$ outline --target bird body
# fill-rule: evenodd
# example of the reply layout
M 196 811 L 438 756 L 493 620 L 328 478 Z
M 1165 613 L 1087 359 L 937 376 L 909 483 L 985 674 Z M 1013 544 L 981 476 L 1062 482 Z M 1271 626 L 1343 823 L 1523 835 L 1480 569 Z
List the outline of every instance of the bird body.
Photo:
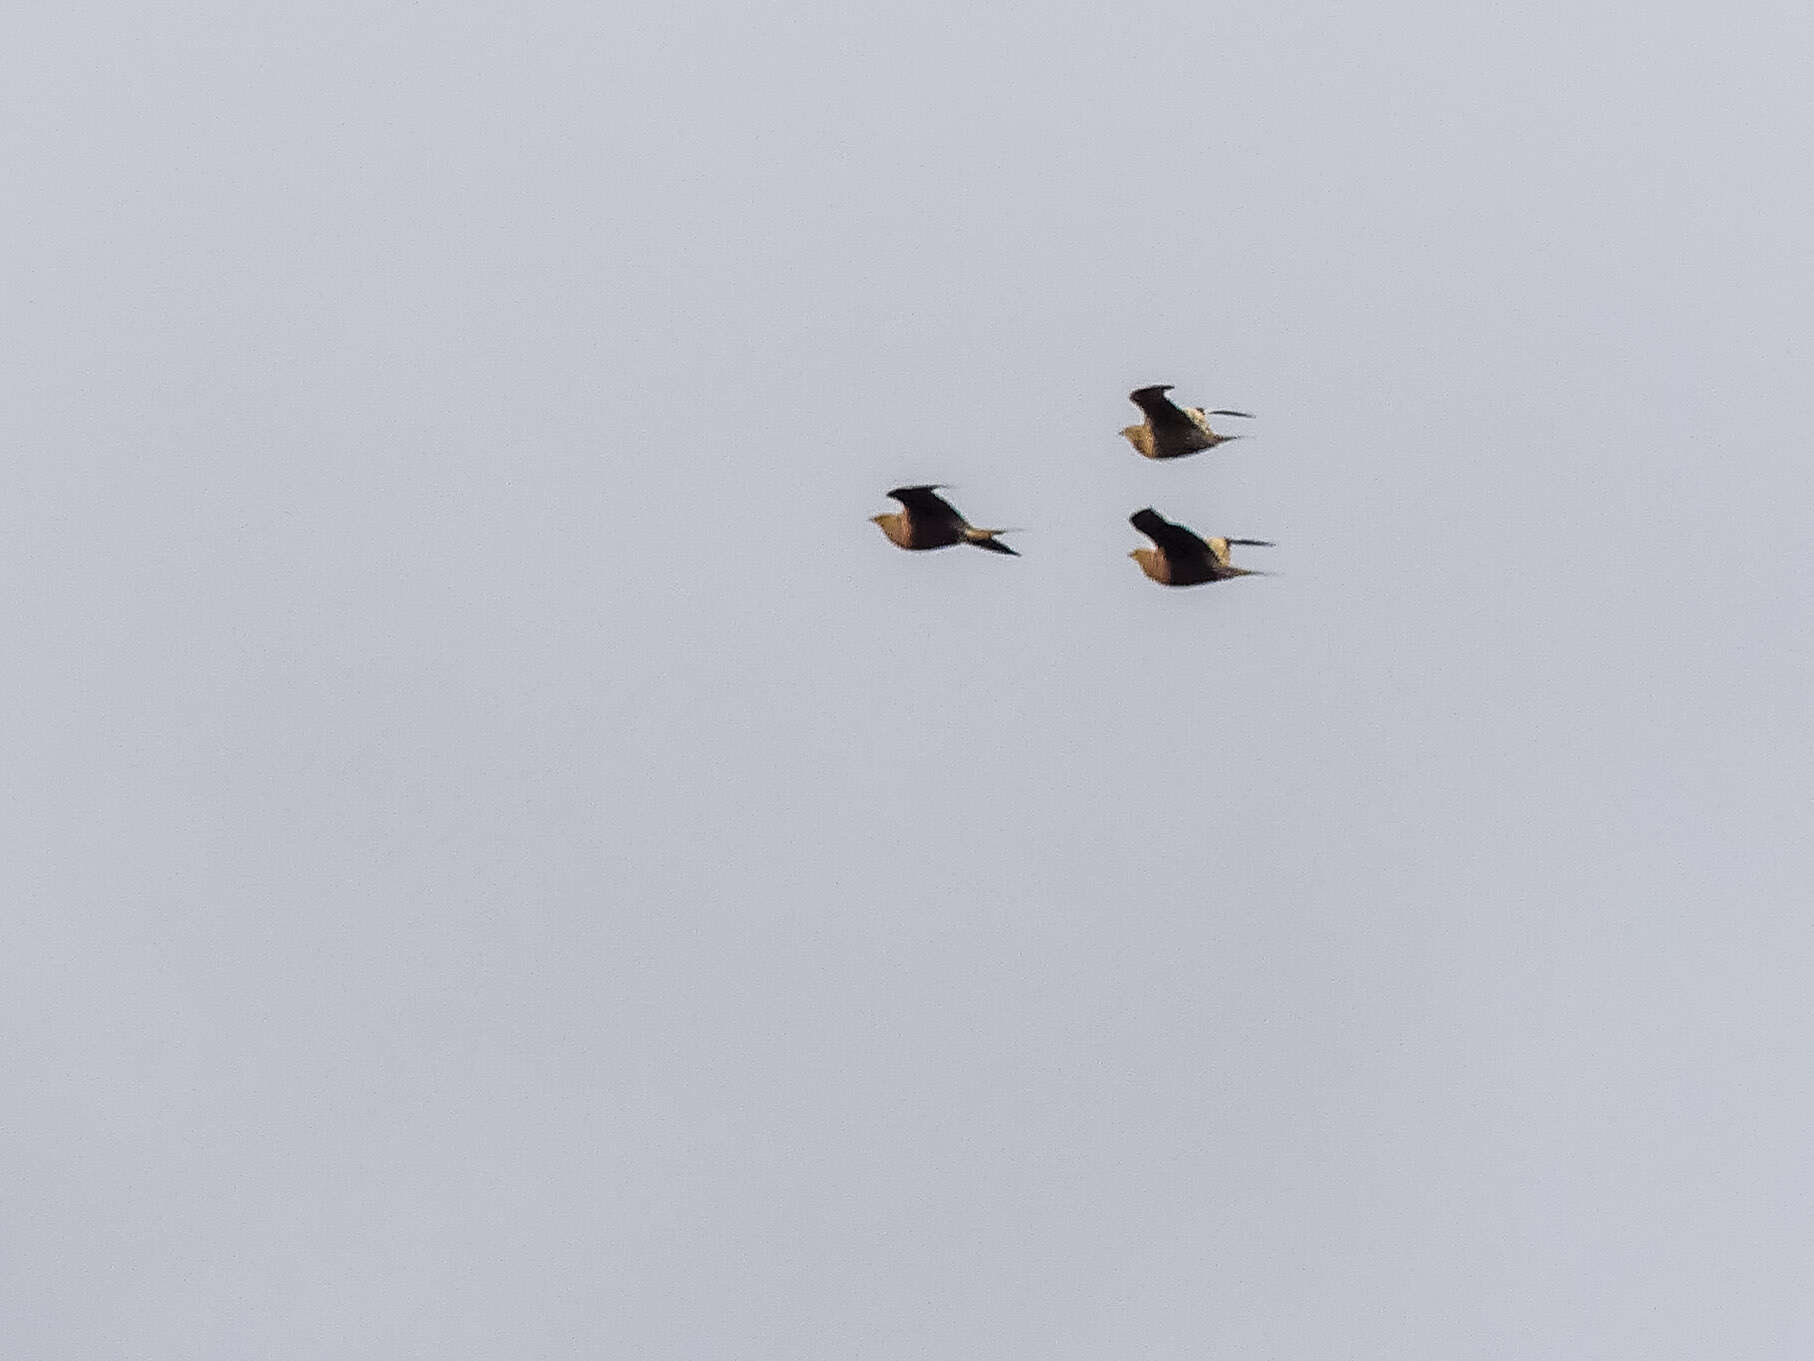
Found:
M 904 549 L 918 551 L 967 544 L 1000 554 L 1017 556 L 1017 551 L 995 537 L 1010 531 L 999 529 L 982 529 L 970 525 L 954 507 L 937 494 L 937 485 L 894 488 L 886 494 L 901 504 L 901 511 L 870 517 L 893 543 Z
M 1141 455 L 1153 459 L 1171 459 L 1210 449 L 1241 436 L 1219 434 L 1211 429 L 1207 419 L 1211 415 L 1251 418 L 1250 413 L 1228 410 L 1205 411 L 1201 408 L 1181 408 L 1165 396 L 1172 385 L 1154 385 L 1133 390 L 1129 397 L 1147 417 L 1142 424 L 1126 427 L 1120 432 Z
M 1138 548 L 1129 552 L 1148 578 L 1167 586 L 1186 586 L 1262 573 L 1233 566 L 1229 545 L 1274 546 L 1270 541 L 1220 537 L 1204 539 L 1185 527 L 1166 520 L 1150 507 L 1134 512 L 1129 523 L 1154 542 L 1154 548 Z

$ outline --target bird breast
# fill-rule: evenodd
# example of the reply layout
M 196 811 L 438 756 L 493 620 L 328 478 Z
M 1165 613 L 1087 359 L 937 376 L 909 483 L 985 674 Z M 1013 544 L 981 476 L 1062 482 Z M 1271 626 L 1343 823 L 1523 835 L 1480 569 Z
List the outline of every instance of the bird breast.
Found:
M 1164 555 L 1159 550 L 1148 548 L 1136 548 L 1132 554 L 1144 573 L 1151 579 L 1162 584 L 1171 584 L 1169 565 Z

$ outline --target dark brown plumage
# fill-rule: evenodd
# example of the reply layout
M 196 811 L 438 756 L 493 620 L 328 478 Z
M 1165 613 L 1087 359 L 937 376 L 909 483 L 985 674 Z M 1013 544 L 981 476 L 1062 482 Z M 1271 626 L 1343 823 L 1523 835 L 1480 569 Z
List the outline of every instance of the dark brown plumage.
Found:
M 1149 507 L 1136 512 L 1129 518 L 1133 527 L 1153 541 L 1155 547 L 1133 549 L 1130 554 L 1149 578 L 1167 586 L 1187 586 L 1260 573 L 1231 565 L 1229 545 L 1274 546 L 1270 541 L 1220 538 L 1204 539 L 1184 526 L 1168 521 Z
M 902 511 L 870 517 L 891 541 L 904 549 L 929 550 L 964 543 L 1000 554 L 1018 556 L 1015 550 L 995 537 L 1010 531 L 999 529 L 982 529 L 971 526 L 951 504 L 937 494 L 938 485 L 931 484 L 895 488 L 886 494 L 901 503 Z
M 1172 385 L 1154 385 L 1133 390 L 1129 397 L 1143 412 L 1146 418 L 1143 424 L 1124 428 L 1120 433 L 1145 457 L 1155 459 L 1177 458 L 1212 448 L 1241 436 L 1218 434 L 1210 428 L 1207 417 L 1211 415 L 1251 418 L 1250 413 L 1228 410 L 1205 411 L 1200 408 L 1181 408 L 1165 396 Z

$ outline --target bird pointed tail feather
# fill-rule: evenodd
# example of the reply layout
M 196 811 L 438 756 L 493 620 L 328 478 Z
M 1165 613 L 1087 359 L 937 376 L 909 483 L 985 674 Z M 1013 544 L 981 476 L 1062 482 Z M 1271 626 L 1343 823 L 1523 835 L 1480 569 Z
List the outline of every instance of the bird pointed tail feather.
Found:
M 996 553 L 1014 556 L 1018 556 L 1017 551 L 1005 543 L 999 541 L 996 536 L 1014 531 L 1003 529 L 983 529 L 967 526 L 964 531 L 965 542 L 977 547 Z

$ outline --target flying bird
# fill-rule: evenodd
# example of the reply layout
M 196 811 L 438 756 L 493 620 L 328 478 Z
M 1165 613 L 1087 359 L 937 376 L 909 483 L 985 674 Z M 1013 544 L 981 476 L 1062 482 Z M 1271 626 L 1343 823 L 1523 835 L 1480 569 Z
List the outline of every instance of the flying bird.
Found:
M 1211 448 L 1242 436 L 1217 434 L 1208 425 L 1208 416 L 1228 416 L 1251 419 L 1251 413 L 1228 410 L 1205 411 L 1200 408 L 1181 408 L 1164 395 L 1172 389 L 1172 385 L 1156 385 L 1135 389 L 1129 396 L 1147 417 L 1142 424 L 1127 427 L 1120 432 L 1142 456 L 1152 459 L 1177 458 Z
M 1230 557 L 1230 545 L 1276 546 L 1269 541 L 1239 538 L 1213 538 L 1205 540 L 1184 526 L 1169 522 L 1149 507 L 1136 512 L 1129 518 L 1133 527 L 1153 541 L 1155 547 L 1133 549 L 1130 554 L 1149 578 L 1167 586 L 1186 586 L 1262 573 L 1233 566 Z
M 901 512 L 881 514 L 870 517 L 897 546 L 910 550 L 929 550 L 960 544 L 969 544 L 995 553 L 1018 556 L 1017 551 L 995 537 L 1011 531 L 1000 529 L 982 529 L 971 526 L 953 506 L 937 494 L 938 485 L 897 487 L 886 494 L 901 504 Z

